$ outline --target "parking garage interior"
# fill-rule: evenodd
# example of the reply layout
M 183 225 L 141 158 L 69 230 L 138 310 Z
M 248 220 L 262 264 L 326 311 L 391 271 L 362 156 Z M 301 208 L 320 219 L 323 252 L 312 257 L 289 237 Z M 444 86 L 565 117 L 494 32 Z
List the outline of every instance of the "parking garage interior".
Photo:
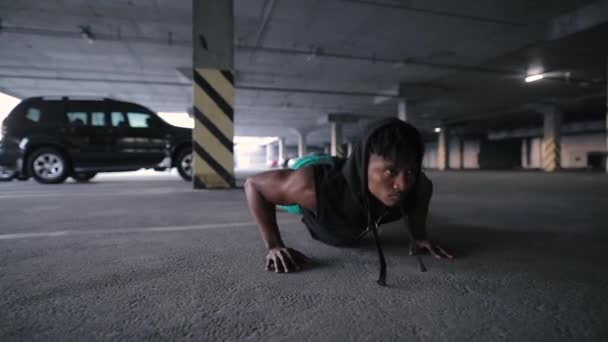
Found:
M 112 99 L 142 105 L 170 124 L 192 129 L 192 180 L 184 181 L 175 169 L 101 172 L 85 183 L 73 177 L 60 184 L 40 184 L 26 174 L 15 173 L 0 184 L 0 340 L 7 341 L 36 340 L 265 340 L 560 341 L 605 341 L 608 337 L 607 261 L 605 255 L 608 194 L 608 0 L 529 1 L 303 0 L 141 1 L 140 0 L 0 1 L 0 122 L 21 101 L 29 98 Z M 336 248 L 311 239 L 299 216 L 279 211 L 276 216 L 285 241 L 311 258 L 312 266 L 293 274 L 275 274 L 264 270 L 265 251 L 242 188 L 246 178 L 259 172 L 289 168 L 300 157 L 325 154 L 347 159 L 369 123 L 394 116 L 417 127 L 424 140 L 423 171 L 435 184 L 427 225 L 428 235 L 455 255 L 450 261 L 421 255 L 428 270 L 422 273 L 407 248 L 411 238 L 401 222 L 381 229 L 389 271 L 387 288 L 375 283 L 378 262 L 373 239 L 367 235 L 358 248 Z

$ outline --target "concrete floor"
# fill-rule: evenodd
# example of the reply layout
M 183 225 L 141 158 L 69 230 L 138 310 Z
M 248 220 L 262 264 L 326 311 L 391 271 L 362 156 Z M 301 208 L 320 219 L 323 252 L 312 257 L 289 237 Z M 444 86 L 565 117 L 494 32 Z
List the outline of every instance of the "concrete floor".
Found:
M 326 246 L 311 239 L 297 217 L 281 214 L 279 219 L 286 243 L 313 258 L 316 265 L 300 273 L 278 275 L 264 271 L 264 248 L 247 211 L 242 190 L 220 191 L 194 191 L 174 175 L 159 175 L 136 178 L 119 175 L 99 176 L 93 183 L 44 186 L 31 182 L 0 183 L 0 340 L 78 341 L 89 340 L 214 340 L 406 341 L 608 341 L 608 254 L 608 176 L 603 174 L 557 174 L 492 172 L 428 173 L 436 185 L 429 227 L 430 235 L 459 257 L 451 262 L 423 256 L 429 271 L 421 274 L 414 258 L 407 256 L 408 235 L 398 224 L 382 229 L 388 264 L 388 288 L 377 287 L 378 258 L 371 240 L 366 240 L 360 248 L 342 249 Z

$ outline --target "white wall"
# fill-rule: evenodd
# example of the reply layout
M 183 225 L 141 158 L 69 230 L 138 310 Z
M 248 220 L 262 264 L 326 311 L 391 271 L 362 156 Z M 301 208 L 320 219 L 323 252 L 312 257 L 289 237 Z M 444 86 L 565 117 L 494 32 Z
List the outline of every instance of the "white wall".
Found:
M 607 151 L 605 137 L 605 133 L 591 133 L 593 134 L 570 135 L 561 137 L 561 154 L 560 156 L 562 168 L 583 168 L 587 167 L 587 152 Z M 542 167 L 541 156 L 542 158 L 542 138 L 532 138 L 531 161 L 530 165 L 521 164 L 526 168 L 535 168 L 537 169 Z M 522 161 L 525 161 L 525 151 L 522 146 Z
M 463 161 L 464 165 L 463 166 L 464 169 L 479 169 L 479 158 L 478 158 L 480 150 L 480 144 L 479 140 L 464 140 L 463 144 Z
M 449 142 L 449 158 L 448 162 L 449 168 L 454 169 L 459 169 L 463 166 L 461 165 L 460 146 L 460 138 L 458 137 L 450 137 Z
M 538 137 L 540 138 L 536 138 L 532 139 L 531 154 L 531 164 L 528 166 L 531 168 L 541 168 L 542 166 L 542 158 L 541 160 L 542 152 L 542 138 Z
M 561 164 L 562 168 L 583 168 L 587 167 L 587 153 L 591 152 L 608 151 L 606 145 L 606 135 L 603 133 L 591 133 L 593 134 L 569 135 L 561 137 Z M 464 140 L 463 141 L 463 169 L 479 169 L 478 155 L 480 150 L 480 141 L 472 139 Z M 521 154 L 522 164 L 523 168 L 539 169 L 543 166 L 541 160 L 542 154 L 542 138 L 537 137 L 530 139 L 531 147 L 530 164 L 526 166 L 525 144 L 522 144 Z M 437 142 L 426 143 L 426 149 L 422 167 L 434 169 L 438 166 L 437 157 Z M 457 168 L 459 165 L 459 153 L 456 139 L 450 139 L 450 168 Z
M 606 146 L 605 133 L 598 133 L 597 134 L 593 134 L 570 136 L 563 136 L 561 142 L 561 164 L 562 168 L 583 168 L 587 167 L 587 153 L 590 152 L 607 151 Z
M 438 165 L 437 145 L 436 141 L 431 143 L 426 143 L 425 146 L 425 154 L 423 158 L 423 168 L 437 169 Z
M 20 99 L 11 96 L 3 93 L 0 93 L 0 124 L 7 117 L 10 112 L 20 101 Z
M 478 157 L 480 148 L 480 143 L 478 140 L 470 139 L 465 139 L 463 142 L 463 169 L 479 169 Z M 437 169 L 438 165 L 437 145 L 436 141 L 431 143 L 426 143 L 425 155 L 423 159 L 423 168 Z M 453 140 L 450 144 L 450 167 L 455 168 L 459 166 L 460 161 L 457 140 Z

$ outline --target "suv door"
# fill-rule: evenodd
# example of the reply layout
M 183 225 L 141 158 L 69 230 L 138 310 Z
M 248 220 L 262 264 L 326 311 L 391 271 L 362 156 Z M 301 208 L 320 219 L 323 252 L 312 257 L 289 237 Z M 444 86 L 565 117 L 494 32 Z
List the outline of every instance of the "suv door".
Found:
M 165 157 L 166 134 L 164 124 L 160 119 L 151 113 L 136 109 L 127 109 L 123 111 L 112 111 L 110 115 L 114 138 L 114 150 L 124 166 L 130 168 L 149 168 L 154 167 L 160 163 Z
M 69 142 L 69 147 L 70 153 L 75 169 L 99 169 L 112 168 L 112 158 L 110 144 L 110 133 L 106 123 L 107 119 L 102 107 L 98 108 L 89 101 L 68 101 L 65 114 L 66 120 L 65 130 L 66 138 Z

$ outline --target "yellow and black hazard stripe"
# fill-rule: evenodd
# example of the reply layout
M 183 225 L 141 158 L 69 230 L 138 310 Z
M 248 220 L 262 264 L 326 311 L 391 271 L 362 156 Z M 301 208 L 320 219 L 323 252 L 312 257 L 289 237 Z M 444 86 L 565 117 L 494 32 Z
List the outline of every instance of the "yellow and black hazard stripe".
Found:
M 555 138 L 544 138 L 542 144 L 542 166 L 544 171 L 551 172 L 556 171 L 560 166 L 560 159 L 561 155 L 560 144 Z
M 193 111 L 195 122 L 193 133 L 193 180 L 195 189 L 218 188 L 229 188 L 235 186 L 234 167 L 234 147 L 233 143 L 234 131 L 234 80 L 231 72 L 223 70 L 199 68 L 195 68 L 193 74 L 193 90 L 194 106 Z

